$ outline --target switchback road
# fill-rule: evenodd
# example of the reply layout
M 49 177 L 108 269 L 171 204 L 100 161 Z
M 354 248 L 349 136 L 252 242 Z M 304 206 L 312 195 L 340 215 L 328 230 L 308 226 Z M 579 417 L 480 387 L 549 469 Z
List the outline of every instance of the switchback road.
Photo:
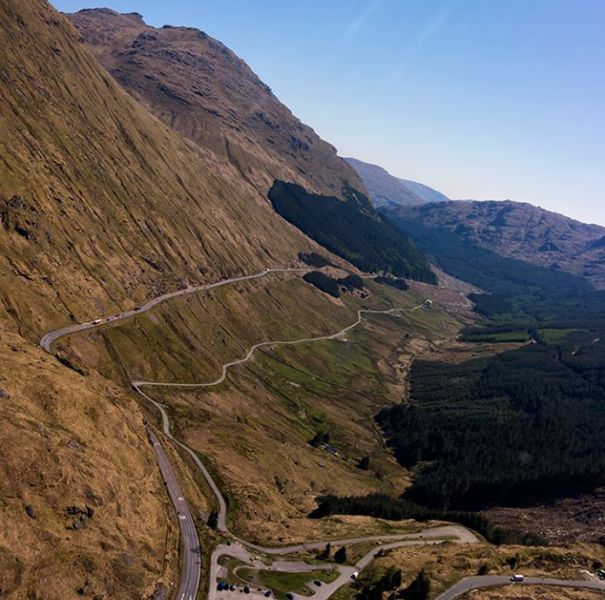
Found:
M 161 412 L 163 433 L 188 454 L 202 474 L 216 497 L 219 508 L 217 530 L 229 535 L 227 524 L 227 506 L 220 490 L 195 451 L 174 437 L 170 430 L 170 422 L 164 406 L 145 393 L 141 388 L 155 386 L 189 388 L 208 388 L 224 382 L 231 367 L 245 363 L 250 360 L 256 350 L 263 347 L 293 345 L 338 339 L 362 323 L 364 314 L 386 315 L 406 310 L 401 307 L 387 310 L 358 310 L 356 321 L 337 332 L 328 335 L 292 340 L 266 341 L 253 345 L 243 358 L 223 364 L 220 376 L 213 381 L 202 383 L 174 383 L 143 381 L 132 381 L 133 388 Z M 175 600 L 195 600 L 201 577 L 201 552 L 193 518 L 169 461 L 156 435 L 149 429 L 149 438 L 155 450 L 162 475 L 178 516 L 182 535 L 183 555 L 182 574 Z M 313 596 L 314 600 L 327 600 L 341 587 L 349 583 L 354 572 L 360 571 L 373 561 L 378 550 L 386 550 L 404 546 L 441 543 L 446 539 L 460 543 L 476 543 L 478 539 L 465 528 L 453 525 L 423 531 L 417 534 L 383 535 L 332 540 L 331 545 L 340 546 L 376 541 L 377 546 L 357 562 L 355 566 L 338 565 L 339 576 L 335 581 L 317 588 Z M 47 334 L 40 340 L 40 346 L 50 354 L 54 342 L 61 338 L 146 312 L 164 301 L 184 295 L 203 291 L 238 282 L 260 278 L 272 273 L 285 272 L 308 272 L 306 268 L 275 268 L 262 271 L 253 275 L 230 278 L 215 283 L 189 287 L 154 298 L 138 309 L 80 324 L 67 326 Z M 233 556 L 254 563 L 259 560 L 250 554 L 250 550 L 269 555 L 281 555 L 322 549 L 327 541 L 299 544 L 285 547 L 267 548 L 252 544 L 233 536 L 236 544 L 218 546 L 212 554 L 209 599 L 222 598 L 229 600 L 231 592 L 217 592 L 216 583 L 221 571 L 219 561 L 222 556 Z M 452 600 L 472 589 L 510 584 L 509 577 L 487 576 L 466 578 L 442 594 L 437 600 Z M 605 590 L 605 584 L 599 582 L 579 581 L 565 581 L 553 579 L 526 578 L 523 585 L 547 585 Z M 275 561 L 272 568 L 286 572 L 302 568 L 299 563 Z M 314 568 L 331 568 L 335 565 L 326 564 Z M 251 596 L 264 597 L 259 591 Z M 421 306 L 417 306 L 409 310 L 417 310 Z

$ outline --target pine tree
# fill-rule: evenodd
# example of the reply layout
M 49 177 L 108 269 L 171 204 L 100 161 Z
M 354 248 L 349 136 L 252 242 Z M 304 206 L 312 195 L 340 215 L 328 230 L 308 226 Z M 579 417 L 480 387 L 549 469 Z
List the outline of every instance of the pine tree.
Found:
M 431 585 L 430 581 L 426 573 L 423 568 L 409 586 L 402 592 L 402 597 L 406 600 L 428 600 L 430 595 Z
M 317 559 L 320 560 L 328 560 L 330 559 L 331 551 L 331 544 L 327 543 L 324 549 L 317 555 Z
M 216 529 L 218 525 L 218 519 L 219 515 L 217 510 L 213 509 L 209 515 L 207 521 L 207 525 L 212 529 Z
M 345 563 L 347 560 L 347 556 L 346 547 L 342 546 L 336 552 L 334 556 L 334 560 L 339 563 Z

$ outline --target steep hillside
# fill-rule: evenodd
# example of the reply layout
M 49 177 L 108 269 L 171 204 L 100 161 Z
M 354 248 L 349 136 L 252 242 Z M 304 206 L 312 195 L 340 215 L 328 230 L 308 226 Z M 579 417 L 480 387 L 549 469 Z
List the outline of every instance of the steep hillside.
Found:
M 365 243 L 351 251 L 343 237 L 370 236 L 374 245 L 390 239 L 388 227 L 370 205 L 349 204 L 352 222 L 362 220 L 372 227 L 373 234 L 343 227 L 343 221 L 334 221 L 332 207 L 333 199 L 348 201 L 351 192 L 365 198 L 365 188 L 353 168 L 336 155 L 336 151 L 296 118 L 275 97 L 242 60 L 222 44 L 196 29 L 165 26 L 160 29 L 148 27 L 139 14 L 123 15 L 107 9 L 83 10 L 70 17 L 93 52 L 122 86 L 173 129 L 213 153 L 219 161 L 231 164 L 241 178 L 254 186 L 260 202 L 282 182 L 297 185 L 313 203 L 307 209 L 319 217 L 326 235 L 318 236 L 277 208 L 272 195 L 273 205 L 281 215 L 314 240 L 362 269 L 388 270 L 391 264 L 373 259 L 374 249 Z M 426 265 L 414 247 L 403 239 L 390 252 L 398 263 L 410 265 L 399 273 L 414 277 L 427 272 Z M 371 213 L 368 220 L 363 213 Z
M 462 242 L 479 246 L 505 257 L 509 257 L 538 266 L 566 272 L 586 278 L 597 288 L 605 288 L 605 247 L 603 243 L 605 228 L 595 225 L 588 225 L 528 204 L 508 201 L 457 201 L 410 208 L 386 209 L 392 217 L 407 223 L 411 230 L 417 224 L 435 230 L 445 230 L 452 233 Z
M 445 195 L 423 184 L 395 177 L 379 166 L 367 163 L 354 158 L 344 158 L 348 163 L 356 170 L 369 192 L 376 207 L 389 206 L 417 206 L 429 202 L 440 202 L 450 200 Z
M 313 130 L 299 121 L 273 94 L 270 88 L 255 75 L 248 65 L 220 42 L 193 28 L 165 26 L 159 29 L 147 26 L 139 14 L 123 15 L 107 9 L 92 9 L 69 15 L 84 40 L 105 67 L 126 90 L 149 107 L 154 114 L 181 134 L 213 152 L 222 159 L 230 161 L 245 179 L 251 182 L 265 195 L 275 179 L 295 182 L 316 193 L 339 196 L 346 182 L 361 191 L 365 191 L 354 170 L 338 157 L 334 148 L 319 138 Z
M 0 155 L 0 325 L 13 327 L 33 341 L 52 325 L 126 307 L 167 288 L 181 287 L 186 279 L 214 279 L 225 273 L 240 273 L 296 258 L 297 252 L 312 245 L 274 213 L 266 199 L 242 179 L 235 168 L 169 130 L 119 87 L 79 41 L 70 23 L 41 0 L 25 3 L 3 0 L 0 4 L 0 104 L 2 145 Z
M 40 598 L 55 600 L 79 597 L 77 590 L 86 590 L 86 597 L 136 599 L 152 596 L 157 585 L 167 586 L 177 578 L 178 532 L 151 445 L 147 441 L 142 415 L 136 404 L 117 387 L 92 374 L 84 377 L 68 369 L 14 335 L 1 332 L 0 349 L 0 596 L 7 599 Z

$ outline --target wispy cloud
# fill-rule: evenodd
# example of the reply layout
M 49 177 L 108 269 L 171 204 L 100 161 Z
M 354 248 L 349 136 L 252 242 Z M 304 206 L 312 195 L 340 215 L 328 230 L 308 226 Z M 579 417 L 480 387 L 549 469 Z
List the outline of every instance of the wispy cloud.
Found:
M 421 51 L 423 44 L 432 38 L 444 27 L 451 15 L 451 11 L 449 7 L 445 7 L 444 9 L 432 16 L 411 40 L 406 52 L 400 58 L 398 65 L 386 76 L 383 84 L 385 89 L 389 89 L 397 84 L 409 69 L 409 62 L 413 60 L 414 55 Z
M 424 28 L 420 30 L 416 37 L 416 42 L 420 43 L 430 38 L 440 30 L 447 21 L 450 15 L 450 10 L 447 8 L 438 13 L 428 21 Z
M 353 21 L 349 25 L 346 29 L 345 32 L 346 37 L 351 37 L 359 30 L 363 27 L 366 22 L 375 12 L 379 6 L 381 0 L 373 0 L 369 2 L 365 10 Z

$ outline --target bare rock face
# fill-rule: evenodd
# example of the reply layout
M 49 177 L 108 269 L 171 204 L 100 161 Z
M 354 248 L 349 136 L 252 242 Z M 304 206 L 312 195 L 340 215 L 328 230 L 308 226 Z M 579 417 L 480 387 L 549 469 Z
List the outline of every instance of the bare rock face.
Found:
M 598 289 L 605 289 L 605 228 L 597 225 L 588 225 L 529 204 L 506 201 L 460 201 L 439 203 L 399 209 L 406 218 L 417 220 L 425 225 L 452 231 L 465 240 L 491 250 L 503 256 L 517 259 L 542 267 L 551 268 L 585 277 Z
M 139 14 L 122 14 L 103 9 L 91 9 L 68 15 L 84 41 L 120 84 L 136 98 L 144 102 L 165 123 L 188 138 L 236 166 L 242 176 L 265 194 L 275 179 L 296 182 L 313 192 L 339 196 L 345 183 L 364 192 L 363 184 L 354 170 L 336 154 L 336 150 L 300 121 L 274 95 L 269 87 L 258 78 L 246 63 L 220 42 L 194 28 L 166 26 L 158 30 L 145 24 Z

